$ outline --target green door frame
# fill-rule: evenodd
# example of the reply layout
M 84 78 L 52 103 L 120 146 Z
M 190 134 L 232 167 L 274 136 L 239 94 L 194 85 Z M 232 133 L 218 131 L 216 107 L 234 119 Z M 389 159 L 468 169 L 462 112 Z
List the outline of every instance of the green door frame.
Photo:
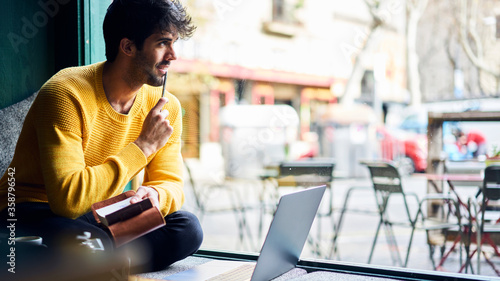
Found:
M 102 29 L 102 25 L 106 11 L 111 1 L 109 0 L 105 1 L 101 0 L 79 0 L 78 13 L 80 25 L 78 39 L 79 37 L 79 65 L 86 65 L 106 60 L 105 59 L 105 47 Z

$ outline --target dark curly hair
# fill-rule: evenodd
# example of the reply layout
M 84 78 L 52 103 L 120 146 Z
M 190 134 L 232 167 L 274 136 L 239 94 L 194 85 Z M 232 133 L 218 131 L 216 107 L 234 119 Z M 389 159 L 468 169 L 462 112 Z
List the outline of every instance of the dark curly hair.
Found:
M 114 61 L 118 53 L 120 41 L 125 37 L 133 41 L 139 50 L 142 49 L 145 39 L 157 31 L 167 31 L 174 34 L 178 34 L 180 38 L 185 39 L 191 37 L 196 28 L 192 22 L 191 17 L 187 14 L 186 10 L 178 0 L 114 0 L 108 8 L 104 19 L 103 28 L 104 37 L 106 48 L 106 57 L 109 62 Z

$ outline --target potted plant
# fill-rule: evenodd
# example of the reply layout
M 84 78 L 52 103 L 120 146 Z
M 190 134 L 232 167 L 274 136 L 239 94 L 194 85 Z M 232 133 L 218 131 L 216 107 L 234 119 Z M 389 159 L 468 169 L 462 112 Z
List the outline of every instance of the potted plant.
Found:
M 492 151 L 491 156 L 489 153 L 485 161 L 486 166 L 495 165 L 500 165 L 500 149 L 497 144 L 492 146 Z

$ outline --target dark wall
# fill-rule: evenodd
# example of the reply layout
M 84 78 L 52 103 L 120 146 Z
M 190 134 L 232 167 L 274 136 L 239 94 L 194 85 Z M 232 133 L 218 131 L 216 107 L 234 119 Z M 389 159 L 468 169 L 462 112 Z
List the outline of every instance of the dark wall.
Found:
M 79 8 L 82 0 L 3 0 L 0 14 L 0 109 L 22 100 L 34 93 L 42 86 L 44 82 L 60 69 L 65 67 L 78 65 L 82 59 L 81 50 L 82 43 L 79 20 Z

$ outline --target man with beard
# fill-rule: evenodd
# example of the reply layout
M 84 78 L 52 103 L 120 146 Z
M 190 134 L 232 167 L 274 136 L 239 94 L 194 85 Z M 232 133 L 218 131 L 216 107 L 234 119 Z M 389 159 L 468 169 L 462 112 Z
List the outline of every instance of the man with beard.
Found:
M 144 271 L 159 270 L 196 252 L 202 242 L 202 229 L 195 215 L 179 210 L 184 202 L 182 170 L 181 143 L 182 116 L 180 103 L 176 97 L 169 93 L 162 97 L 162 84 L 170 63 L 177 58 L 172 45 L 180 38 L 189 38 L 195 29 L 184 7 L 177 0 L 114 0 L 108 9 L 103 26 L 107 61 L 86 66 L 68 68 L 60 71 L 44 84 L 26 117 L 13 159 L 6 173 L 0 181 L 0 218 L 5 224 L 14 209 L 17 222 L 15 236 L 40 235 L 49 249 L 59 249 L 77 241 L 75 237 L 89 231 L 92 238 L 100 238 L 107 250 L 114 250 L 113 240 L 108 231 L 96 222 L 90 210 L 92 204 L 120 194 L 128 182 L 144 168 L 145 174 L 143 182 L 132 199 L 133 203 L 149 197 L 165 218 L 166 225 L 131 242 L 123 247 L 139 246 L 146 254 L 147 267 L 140 269 Z M 9 198 L 15 195 L 15 208 L 9 209 Z M 9 184 L 15 176 L 15 189 Z

